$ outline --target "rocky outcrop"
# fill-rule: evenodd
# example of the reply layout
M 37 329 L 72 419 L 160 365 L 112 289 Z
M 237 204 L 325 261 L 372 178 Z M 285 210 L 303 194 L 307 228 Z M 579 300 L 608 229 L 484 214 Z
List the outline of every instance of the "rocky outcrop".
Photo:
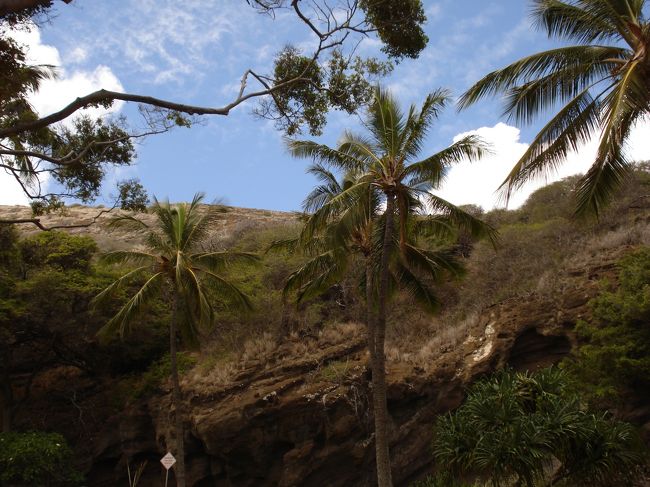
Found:
M 190 378 L 185 381 L 186 441 L 189 486 L 372 486 L 373 466 L 372 419 L 369 410 L 371 394 L 362 327 L 337 340 L 296 338 L 283 344 L 266 359 L 251 362 L 224 386 L 199 386 Z M 441 347 L 440 355 L 425 364 L 391 362 L 388 371 L 394 479 L 397 485 L 405 485 L 433 468 L 430 445 L 437 416 L 456 407 L 462 402 L 466 387 L 481 376 L 503 366 L 532 370 L 555 363 L 568 354 L 576 342 L 572 332 L 575 322 L 589 313 L 587 303 L 599 290 L 597 282 L 606 276 L 611 282 L 616 279 L 615 262 L 627 249 L 622 248 L 610 254 L 597 256 L 594 262 L 565 272 L 560 290 L 546 294 L 533 294 L 509 300 L 484 310 L 469 328 L 461 345 L 455 348 Z M 128 457 L 133 463 L 150 458 L 141 485 L 158 485 L 161 473 L 157 459 L 164 454 L 164 442 L 172 433 L 168 430 L 170 409 L 169 397 L 164 395 L 134 406 L 107 424 L 90 473 L 91 485 L 114 485 L 124 474 L 123 460 Z

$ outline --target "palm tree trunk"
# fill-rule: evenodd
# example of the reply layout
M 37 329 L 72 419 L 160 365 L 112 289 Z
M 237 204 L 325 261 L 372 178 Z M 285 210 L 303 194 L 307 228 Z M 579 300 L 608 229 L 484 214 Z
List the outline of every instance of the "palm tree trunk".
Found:
M 371 368 L 375 358 L 375 322 L 373 296 L 373 273 L 371 256 L 366 256 L 365 268 L 366 278 L 366 310 L 367 344 L 370 357 L 370 362 Z
M 378 486 L 383 487 L 392 487 L 392 480 L 389 449 L 388 427 L 389 419 L 387 406 L 385 356 L 386 309 L 389 281 L 389 262 L 393 236 L 394 195 L 388 193 L 385 217 L 385 231 L 383 241 L 381 260 L 379 297 L 377 318 L 375 322 L 375 353 L 372 370 L 373 398 L 375 425 L 375 440 Z
M 176 458 L 175 473 L 176 483 L 177 487 L 186 487 L 185 470 L 184 439 L 181 396 L 177 363 L 177 347 L 176 345 L 178 305 L 179 295 L 174 283 L 173 309 L 170 330 L 170 352 L 172 385 L 172 397 L 175 413 Z

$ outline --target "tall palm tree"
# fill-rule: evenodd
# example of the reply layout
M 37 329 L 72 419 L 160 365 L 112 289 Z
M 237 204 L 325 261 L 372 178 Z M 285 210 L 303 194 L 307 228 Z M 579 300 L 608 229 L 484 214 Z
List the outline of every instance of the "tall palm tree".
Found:
M 470 106 L 482 98 L 500 93 L 504 95 L 506 114 L 519 123 L 528 123 L 545 111 L 559 105 L 561 109 L 540 131 L 501 186 L 507 197 L 531 179 L 549 174 L 563 162 L 570 151 L 577 149 L 595 135 L 600 136 L 596 159 L 577 187 L 577 213 L 592 212 L 598 214 L 630 171 L 630 162 L 626 157 L 625 144 L 634 125 L 650 113 L 650 24 L 643 14 L 646 0 L 533 0 L 532 18 L 552 38 L 571 41 L 571 45 L 533 54 L 487 75 L 464 94 L 458 103 L 461 109 Z
M 468 136 L 445 149 L 424 159 L 418 158 L 428 130 L 439 113 L 449 101 L 449 93 L 442 89 L 429 95 L 420 110 L 411 105 L 407 115 L 401 112 L 398 102 L 387 91 L 377 88 L 366 119 L 369 135 L 363 136 L 346 132 L 336 149 L 310 141 L 289 141 L 289 147 L 294 156 L 310 158 L 316 162 L 354 173 L 354 183 L 326 201 L 312 219 L 312 226 L 327 225 L 329 219 L 352 206 L 367 189 L 375 191 L 381 206 L 385 208 L 381 217 L 375 224 L 381 231 L 375 258 L 378 267 L 376 289 L 376 312 L 372 318 L 374 357 L 371 352 L 377 476 L 380 487 L 392 486 L 389 451 L 388 418 L 386 395 L 385 340 L 388 297 L 396 276 L 402 281 L 411 283 L 411 287 L 420 297 L 431 296 L 418 286 L 412 268 L 440 272 L 442 261 L 436 262 L 434 253 L 421 251 L 414 245 L 409 232 L 414 228 L 438 231 L 445 226 L 438 218 L 425 219 L 415 224 L 412 216 L 433 211 L 438 217 L 443 216 L 447 224 L 461 228 L 476 236 L 497 237 L 492 228 L 431 192 L 440 187 L 450 166 L 467 158 L 481 158 L 488 149 L 476 136 Z
M 228 252 L 205 252 L 200 248 L 205 242 L 208 230 L 218 216 L 212 207 L 201 213 L 199 207 L 204 195 L 199 193 L 195 195 L 191 203 L 172 206 L 168 203 L 156 200 L 152 210 L 156 217 L 156 227 L 150 228 L 142 221 L 130 216 L 117 217 L 115 224 L 131 224 L 147 228 L 149 232 L 146 239 L 148 251 L 117 251 L 106 254 L 103 259 L 106 263 L 134 265 L 134 269 L 129 271 L 101 292 L 94 300 L 95 306 L 110 298 L 116 291 L 135 279 L 143 279 L 144 283 L 107 324 L 98 333 L 103 336 L 125 335 L 145 305 L 157 296 L 162 296 L 171 303 L 171 316 L 169 332 L 172 388 L 172 399 L 175 411 L 176 461 L 175 472 L 177 487 L 185 487 L 185 473 L 182 412 L 182 405 L 177 363 L 177 336 L 179 332 L 186 343 L 195 345 L 200 332 L 213 324 L 214 310 L 210 297 L 214 294 L 234 305 L 243 308 L 250 308 L 250 302 L 244 294 L 220 274 L 228 265 L 241 260 L 257 260 L 253 254 Z

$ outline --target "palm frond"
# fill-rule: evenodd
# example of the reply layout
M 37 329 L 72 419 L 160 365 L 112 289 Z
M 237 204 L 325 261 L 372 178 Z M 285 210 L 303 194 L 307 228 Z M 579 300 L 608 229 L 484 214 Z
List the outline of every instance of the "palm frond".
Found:
M 113 335 L 117 332 L 122 338 L 127 330 L 128 331 L 132 323 L 138 315 L 144 305 L 150 301 L 159 291 L 165 274 L 160 273 L 156 273 L 147 280 L 144 284 L 127 302 L 108 323 L 99 330 L 98 335 L 102 338 L 106 338 Z M 98 300 L 101 300 L 98 295 Z
M 536 0 L 532 13 L 537 25 L 545 30 L 550 37 L 562 37 L 575 40 L 584 43 L 589 43 L 600 40 L 621 39 L 616 24 L 609 15 L 602 15 L 603 12 L 596 12 L 587 5 L 577 5 L 557 0 Z
M 115 293 L 133 279 L 152 269 L 149 265 L 139 267 L 128 272 L 119 278 L 117 279 L 91 300 L 90 304 L 91 308 L 96 308 L 105 304 L 108 300 L 112 298 Z
M 192 265 L 202 269 L 206 269 L 212 272 L 219 272 L 232 266 L 241 263 L 258 263 L 260 259 L 258 255 L 248 252 L 226 251 L 221 251 L 215 252 L 193 254 L 191 258 Z
M 400 152 L 405 155 L 407 159 L 414 158 L 420 154 L 423 148 L 423 143 L 433 122 L 439 115 L 440 111 L 444 109 L 448 104 L 451 98 L 451 91 L 444 89 L 438 89 L 428 95 L 419 112 L 412 106 L 407 119 L 400 144 Z
M 400 108 L 399 102 L 389 91 L 381 87 L 376 86 L 373 100 L 370 105 L 367 118 L 368 126 L 377 146 L 381 148 L 382 152 L 394 159 L 398 156 L 401 148 L 400 143 L 401 135 L 405 127 L 405 118 Z
M 406 267 L 398 263 L 394 267 L 393 273 L 395 281 L 398 283 L 400 288 L 404 290 L 410 295 L 424 308 L 431 313 L 438 311 L 441 303 L 430 287 L 428 286 Z
M 499 240 L 499 234 L 497 230 L 489 224 L 474 216 L 455 205 L 436 195 L 429 193 L 427 197 L 427 201 L 435 217 L 443 218 L 449 222 L 449 224 L 458 229 L 466 232 L 475 238 L 488 238 L 494 247 L 498 246 Z
M 600 127 L 601 109 L 601 102 L 599 98 L 592 98 L 589 88 L 585 90 L 569 103 L 541 129 L 526 151 L 515 165 L 500 187 L 504 192 L 507 200 L 513 191 L 519 188 L 530 180 L 547 176 L 555 171 L 571 151 L 576 151 L 584 144 L 589 141 L 594 131 Z
M 576 45 L 549 50 L 525 57 L 506 67 L 488 74 L 463 94 L 458 103 L 459 110 L 464 109 L 484 98 L 502 93 L 508 93 L 512 88 L 546 76 L 557 71 L 571 70 L 577 67 L 585 68 L 596 63 L 602 63 L 613 68 L 617 66 L 616 59 L 624 59 L 630 52 L 623 48 L 604 46 L 590 46 Z M 582 90 L 592 84 L 594 80 L 586 76 L 581 78 Z M 589 73 L 596 75 L 599 71 L 594 67 Z M 611 61 L 606 60 L 611 56 Z
M 347 170 L 362 170 L 365 166 L 365 162 L 357 158 L 354 154 L 344 150 L 333 149 L 325 145 L 310 141 L 305 141 L 287 140 L 286 143 L 290 153 L 293 157 L 300 158 L 310 159 L 317 163 Z
M 421 161 L 408 165 L 404 172 L 408 179 L 407 185 L 412 186 L 424 184 L 429 184 L 431 189 L 439 189 L 449 168 L 466 160 L 473 160 L 480 159 L 491 153 L 490 145 L 478 136 L 474 135 L 468 135 L 459 140 L 447 148 Z
M 623 77 L 609 94 L 604 102 L 606 124 L 604 128 L 595 162 L 581 181 L 577 189 L 578 213 L 583 214 L 590 211 L 598 215 L 602 208 L 609 200 L 630 172 L 630 165 L 625 156 L 624 149 L 625 141 L 633 125 L 642 114 L 639 108 L 644 106 L 648 101 L 647 90 L 639 72 L 642 68 L 635 60 L 628 69 Z
M 247 295 L 244 293 L 236 286 L 217 274 L 209 271 L 203 271 L 205 277 L 208 282 L 212 282 L 215 286 L 214 291 L 225 299 L 225 304 L 236 309 L 245 310 L 249 310 L 253 309 L 253 305 Z
M 109 228 L 115 228 L 140 229 L 144 228 L 148 229 L 149 227 L 145 222 L 132 215 L 124 214 L 118 214 L 109 219 L 107 224 Z
M 139 251 L 112 251 L 101 256 L 100 261 L 106 264 L 112 265 L 115 264 L 153 264 L 157 261 L 157 256 L 150 253 Z

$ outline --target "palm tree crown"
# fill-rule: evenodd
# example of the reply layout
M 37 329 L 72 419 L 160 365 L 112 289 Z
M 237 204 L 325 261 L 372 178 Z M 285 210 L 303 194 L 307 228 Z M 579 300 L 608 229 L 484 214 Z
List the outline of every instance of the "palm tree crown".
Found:
M 198 208 L 204 196 L 198 193 L 190 204 L 183 203 L 173 206 L 168 202 L 155 200 L 152 210 L 156 217 L 156 228 L 150 228 L 143 222 L 131 216 L 118 217 L 112 223 L 116 225 L 128 224 L 148 228 L 145 251 L 113 251 L 102 257 L 106 263 L 135 265 L 136 267 L 114 282 L 95 298 L 96 303 L 108 298 L 119 288 L 136 278 L 146 276 L 146 281 L 121 309 L 99 332 L 105 335 L 118 333 L 122 336 L 128 330 L 144 304 L 152 297 L 161 293 L 177 292 L 179 296 L 179 328 L 184 339 L 191 344 L 195 342 L 200 330 L 212 324 L 214 316 L 214 309 L 208 297 L 206 284 L 216 293 L 238 306 L 251 307 L 248 298 L 220 274 L 227 266 L 238 260 L 255 260 L 255 255 L 223 251 L 217 252 L 204 252 L 201 247 L 205 242 L 208 230 L 215 222 L 217 215 L 211 208 L 202 214 Z
M 528 123 L 546 110 L 558 105 L 562 108 L 540 131 L 503 183 L 502 188 L 507 196 L 531 179 L 548 175 L 562 163 L 569 152 L 577 150 L 595 134 L 600 136 L 596 159 L 577 187 L 577 212 L 582 213 L 590 211 L 598 214 L 630 171 L 630 163 L 626 157 L 625 143 L 634 125 L 650 113 L 650 25 L 643 13 L 646 0 L 533 0 L 532 17 L 549 37 L 572 41 L 572 45 L 552 49 L 523 58 L 508 66 L 489 74 L 469 89 L 460 100 L 460 108 L 464 108 L 487 96 L 502 93 L 505 98 L 505 113 L 519 123 Z

